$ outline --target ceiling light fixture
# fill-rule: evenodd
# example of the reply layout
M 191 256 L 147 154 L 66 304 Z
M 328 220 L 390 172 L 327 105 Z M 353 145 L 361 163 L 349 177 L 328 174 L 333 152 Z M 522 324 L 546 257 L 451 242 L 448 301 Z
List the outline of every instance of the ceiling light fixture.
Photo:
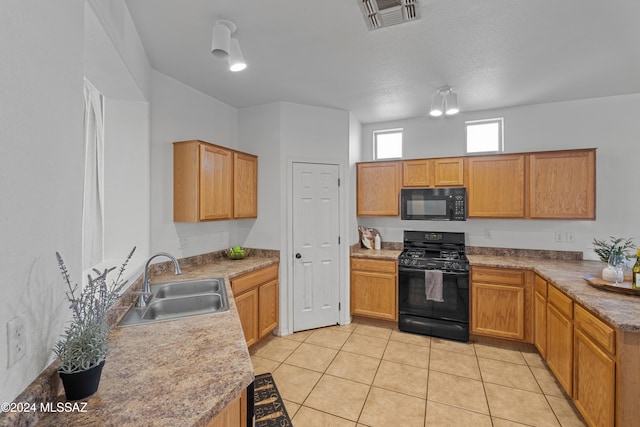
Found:
M 219 59 L 227 59 L 229 65 L 229 69 L 234 72 L 244 70 L 247 66 L 246 62 L 242 54 L 238 40 L 230 36 L 235 33 L 237 27 L 233 22 L 226 20 L 218 20 L 214 25 L 212 35 L 212 41 L 211 52 L 213 56 Z
M 246 69 L 247 65 L 242 54 L 238 40 L 233 37 L 230 41 L 230 50 L 228 59 L 229 67 L 232 72 L 242 71 L 242 70 Z
M 443 115 L 443 113 L 447 115 L 453 115 L 459 113 L 457 94 L 453 93 L 453 89 L 448 86 L 443 86 L 437 90 L 433 97 L 430 111 L 430 115 L 434 117 L 438 117 Z

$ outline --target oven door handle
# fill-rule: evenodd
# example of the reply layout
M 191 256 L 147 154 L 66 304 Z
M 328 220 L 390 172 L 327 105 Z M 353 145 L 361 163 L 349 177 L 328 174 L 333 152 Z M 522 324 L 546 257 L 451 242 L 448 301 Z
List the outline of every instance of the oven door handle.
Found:
M 423 272 L 427 270 L 428 269 L 419 269 L 403 267 L 399 267 L 399 272 Z M 466 272 L 453 272 L 443 271 L 443 275 L 449 275 L 460 276 L 467 275 L 470 273 Z

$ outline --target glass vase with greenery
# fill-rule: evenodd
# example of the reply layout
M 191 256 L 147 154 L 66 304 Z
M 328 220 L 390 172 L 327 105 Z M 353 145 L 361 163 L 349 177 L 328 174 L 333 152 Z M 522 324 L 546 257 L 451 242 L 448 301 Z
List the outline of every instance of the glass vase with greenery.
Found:
M 599 240 L 594 238 L 593 243 L 594 251 L 598 256 L 601 261 L 607 263 L 611 256 L 612 252 L 623 255 L 628 260 L 634 257 L 629 251 L 637 246 L 633 242 L 633 238 L 618 238 L 611 236 L 609 241 L 603 240 Z

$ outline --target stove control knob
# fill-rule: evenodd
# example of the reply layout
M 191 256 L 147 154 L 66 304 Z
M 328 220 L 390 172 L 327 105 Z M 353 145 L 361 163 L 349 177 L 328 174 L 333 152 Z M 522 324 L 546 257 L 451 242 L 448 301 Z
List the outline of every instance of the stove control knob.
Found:
M 458 263 L 454 263 L 453 262 L 452 267 L 455 270 L 459 270 L 460 268 L 460 264 Z
M 412 260 L 412 265 L 416 266 L 418 263 L 419 262 L 415 259 Z

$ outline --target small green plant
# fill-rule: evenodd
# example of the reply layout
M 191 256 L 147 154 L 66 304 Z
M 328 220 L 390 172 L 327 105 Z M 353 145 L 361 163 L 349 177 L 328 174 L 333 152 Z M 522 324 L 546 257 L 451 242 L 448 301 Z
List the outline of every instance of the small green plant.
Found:
M 114 267 L 101 271 L 93 269 L 95 276 L 89 274 L 86 286 L 81 289 L 77 283 L 73 285 L 68 271 L 60 254 L 56 252 L 59 267 L 69 290 L 65 292 L 72 311 L 72 318 L 60 341 L 56 344 L 53 350 L 60 360 L 61 364 L 59 371 L 65 373 L 72 373 L 87 370 L 99 364 L 105 359 L 108 349 L 107 341 L 111 326 L 107 323 L 106 313 L 117 300 L 123 287 L 128 282 L 121 279 L 122 275 L 136 248 L 134 247 L 120 268 L 118 276 L 112 281 L 111 285 L 107 285 L 107 274 L 116 268 Z
M 612 252 L 622 253 L 626 259 L 634 258 L 629 251 L 637 246 L 633 242 L 633 238 L 616 238 L 611 235 L 609 241 L 594 239 L 593 241 L 594 251 L 603 262 L 607 263 Z

